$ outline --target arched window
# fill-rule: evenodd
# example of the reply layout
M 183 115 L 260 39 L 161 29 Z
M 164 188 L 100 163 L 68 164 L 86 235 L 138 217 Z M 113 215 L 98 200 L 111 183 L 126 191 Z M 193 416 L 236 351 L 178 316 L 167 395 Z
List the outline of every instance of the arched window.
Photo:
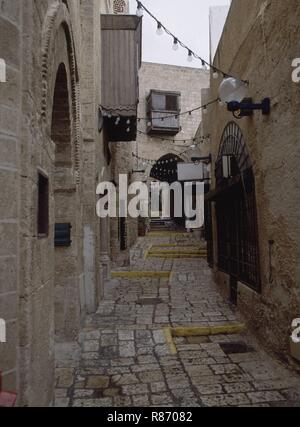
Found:
M 231 122 L 226 127 L 223 134 L 215 170 L 218 195 L 216 199 L 217 230 L 218 242 L 218 268 L 229 274 L 233 280 L 242 282 L 259 292 L 260 288 L 260 278 L 259 255 L 255 184 L 252 164 L 246 144 L 240 128 L 235 122 Z M 224 163 L 230 161 L 229 172 L 224 173 Z

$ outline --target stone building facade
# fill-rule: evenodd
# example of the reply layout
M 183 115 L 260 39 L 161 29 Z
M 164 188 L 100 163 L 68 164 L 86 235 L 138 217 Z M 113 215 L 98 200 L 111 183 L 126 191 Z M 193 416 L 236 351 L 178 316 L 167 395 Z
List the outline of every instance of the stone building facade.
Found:
M 237 120 L 227 110 L 226 106 L 212 105 L 203 124 L 204 132 L 211 133 L 211 150 L 213 158 L 212 175 L 213 183 L 212 192 L 208 198 L 212 213 L 212 234 L 209 239 L 210 259 L 218 284 L 226 297 L 233 297 L 256 332 L 273 350 L 284 357 L 289 356 L 289 340 L 292 320 L 300 316 L 299 258 L 300 254 L 300 235 L 298 207 L 300 203 L 299 183 L 300 177 L 298 163 L 300 156 L 298 140 L 299 129 L 299 85 L 292 82 L 292 59 L 299 57 L 300 48 L 299 37 L 300 6 L 298 1 L 278 2 L 267 0 L 233 0 L 214 62 L 215 66 L 241 79 L 249 80 L 248 94 L 256 103 L 267 97 L 271 97 L 271 112 L 267 117 L 256 111 L 253 116 Z M 222 182 L 220 163 L 224 154 L 231 154 L 238 169 L 233 178 L 244 180 L 244 189 L 234 192 L 232 185 Z M 230 205 L 236 202 L 241 190 L 243 194 L 235 226 L 230 220 Z M 210 99 L 217 98 L 222 76 L 217 80 L 211 79 Z M 231 236 L 237 236 L 238 247 L 236 247 Z M 239 224 L 243 220 L 246 224 L 247 232 Z M 230 141 L 236 143 L 230 147 Z
M 145 118 L 147 114 L 147 99 L 151 90 L 155 90 L 177 92 L 181 94 L 180 101 L 180 106 L 181 112 L 189 111 L 202 105 L 201 90 L 209 86 L 209 73 L 203 70 L 194 68 L 143 62 L 140 72 L 140 89 L 139 118 Z M 197 110 L 191 115 L 188 114 L 180 117 L 180 121 L 181 131 L 174 136 L 162 135 L 158 135 L 160 139 L 162 136 L 165 140 L 156 139 L 155 136 L 147 135 L 147 120 L 140 120 L 138 128 L 142 133 L 138 134 L 137 141 L 139 157 L 156 161 L 168 154 L 178 155 L 190 147 L 198 126 L 199 122 L 202 118 L 202 110 Z M 191 150 L 183 155 L 183 161 L 189 161 L 192 155 L 197 155 L 197 151 Z M 149 178 L 151 170 L 151 165 L 147 165 L 146 174 Z M 181 140 L 177 143 L 173 143 L 173 140 Z M 141 162 L 134 167 L 141 167 Z M 184 140 L 189 140 L 185 144 Z
M 53 402 L 55 342 L 71 342 L 77 339 L 81 321 L 85 315 L 96 310 L 102 294 L 101 261 L 109 257 L 109 225 L 96 216 L 96 186 L 102 180 L 110 180 L 110 168 L 105 157 L 102 134 L 98 128 L 98 107 L 101 103 L 101 38 L 100 13 L 127 13 L 128 2 L 88 0 L 42 0 L 38 1 L 2 0 L 0 4 L 0 57 L 5 60 L 7 67 L 7 82 L 0 85 L 0 183 L 2 189 L 0 199 L 0 315 L 7 323 L 7 344 L 0 344 L 0 369 L 3 375 L 3 388 L 18 393 L 18 404 L 22 406 L 45 406 Z M 61 227 L 63 240 L 59 240 L 57 224 Z M 56 223 L 56 244 L 53 243 Z

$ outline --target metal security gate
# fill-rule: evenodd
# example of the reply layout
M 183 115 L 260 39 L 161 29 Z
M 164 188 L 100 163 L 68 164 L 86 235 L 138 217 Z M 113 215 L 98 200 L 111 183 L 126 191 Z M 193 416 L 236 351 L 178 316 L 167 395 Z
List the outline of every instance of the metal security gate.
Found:
M 243 136 L 239 128 L 236 123 L 232 122 L 227 127 L 224 132 L 218 159 L 216 165 L 216 171 L 217 187 L 219 191 L 216 201 L 217 230 L 218 250 L 218 268 L 231 276 L 232 298 L 235 299 L 234 290 L 238 281 L 243 282 L 259 293 L 261 289 L 259 257 L 255 183 L 251 162 Z M 222 157 L 227 154 L 234 158 L 233 173 L 229 180 L 224 180 L 222 172 Z

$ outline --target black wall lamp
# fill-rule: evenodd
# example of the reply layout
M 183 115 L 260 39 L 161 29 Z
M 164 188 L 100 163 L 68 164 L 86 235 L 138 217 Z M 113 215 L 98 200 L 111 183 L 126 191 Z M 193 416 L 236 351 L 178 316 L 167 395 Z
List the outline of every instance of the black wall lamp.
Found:
M 244 117 L 248 117 L 252 116 L 254 111 L 260 110 L 264 116 L 270 114 L 271 104 L 270 98 L 263 99 L 261 103 L 254 103 L 251 97 L 247 97 L 248 87 L 249 84 L 243 81 L 235 79 L 236 78 L 225 78 L 222 82 L 219 89 L 219 95 L 222 102 L 227 104 L 228 111 L 233 113 L 234 117 L 239 119 Z
M 227 108 L 229 112 L 232 112 L 235 118 L 239 118 L 248 117 L 252 116 L 254 111 L 256 110 L 260 110 L 262 111 L 262 115 L 266 115 L 270 114 L 271 103 L 270 98 L 266 98 L 260 103 L 254 103 L 252 102 L 252 98 L 246 98 L 241 101 L 242 102 L 232 101 L 227 104 Z

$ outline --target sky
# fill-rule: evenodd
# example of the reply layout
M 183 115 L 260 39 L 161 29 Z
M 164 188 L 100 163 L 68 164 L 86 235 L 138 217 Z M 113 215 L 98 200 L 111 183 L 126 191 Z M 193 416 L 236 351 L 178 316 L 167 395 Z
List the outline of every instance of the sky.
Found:
M 231 0 L 142 0 L 142 2 L 163 24 L 167 28 L 185 44 L 205 60 L 209 60 L 209 7 L 214 6 L 229 5 Z M 157 23 L 144 12 L 143 25 L 143 61 L 185 66 L 198 67 L 201 65 L 200 61 L 195 60 L 191 63 L 187 61 L 187 51 L 181 48 L 177 51 L 173 51 L 172 48 L 173 41 L 171 37 L 165 34 L 159 37 L 156 33 Z M 136 13 L 136 0 L 130 0 L 130 13 Z

